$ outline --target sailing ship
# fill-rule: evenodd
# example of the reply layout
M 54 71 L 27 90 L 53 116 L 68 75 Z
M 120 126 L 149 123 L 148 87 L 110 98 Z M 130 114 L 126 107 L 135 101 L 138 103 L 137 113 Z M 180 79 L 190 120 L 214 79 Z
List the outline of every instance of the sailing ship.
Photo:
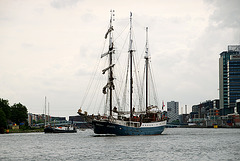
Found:
M 145 91 L 145 109 L 141 111 L 136 111 L 135 107 L 133 104 L 133 72 L 134 60 L 133 58 L 135 50 L 133 49 L 132 22 L 132 13 L 130 13 L 130 18 L 129 51 L 128 49 L 129 57 L 128 61 L 129 63 L 128 75 L 127 77 L 129 84 L 129 111 L 120 111 L 115 105 L 113 108 L 113 91 L 115 90 L 115 86 L 114 69 L 115 65 L 113 62 L 113 54 L 115 53 L 115 49 L 113 37 L 113 30 L 114 32 L 113 23 L 113 11 L 111 11 L 110 24 L 107 32 L 105 35 L 105 39 L 109 38 L 109 43 L 108 52 L 101 55 L 101 58 L 108 57 L 109 66 L 101 71 L 103 74 L 108 71 L 108 80 L 107 84 L 103 89 L 103 93 L 108 95 L 107 101 L 108 99 L 109 114 L 108 116 L 104 115 L 105 116 L 92 117 L 91 121 L 93 128 L 95 134 L 112 134 L 121 136 L 128 135 L 158 135 L 162 133 L 166 125 L 167 119 L 164 112 L 162 112 L 157 106 L 149 104 L 149 71 L 150 57 L 148 53 L 148 28 L 146 28 L 146 34 L 145 61 L 145 73 L 144 73 L 146 80 L 145 79 L 146 84 L 144 85 Z M 83 115 L 81 112 L 78 114 Z

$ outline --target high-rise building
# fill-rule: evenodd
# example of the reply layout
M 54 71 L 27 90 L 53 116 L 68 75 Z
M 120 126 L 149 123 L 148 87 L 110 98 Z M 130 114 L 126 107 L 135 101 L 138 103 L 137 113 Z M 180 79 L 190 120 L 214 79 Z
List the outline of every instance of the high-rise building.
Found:
M 169 119 L 168 122 L 170 122 L 170 123 L 174 121 L 179 119 L 179 102 L 171 101 L 172 102 L 167 102 L 167 115 Z
M 234 108 L 236 103 L 236 100 L 240 98 L 240 45 L 232 45 L 228 46 L 228 51 L 225 51 L 220 54 L 219 63 L 219 90 L 220 108 L 222 112 L 221 113 L 222 115 L 226 115 L 234 112 Z

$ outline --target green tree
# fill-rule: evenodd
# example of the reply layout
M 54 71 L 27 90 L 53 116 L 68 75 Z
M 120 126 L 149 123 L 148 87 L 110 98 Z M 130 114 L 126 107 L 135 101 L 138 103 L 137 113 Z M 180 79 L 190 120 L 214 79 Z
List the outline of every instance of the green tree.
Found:
M 6 116 L 3 110 L 0 108 L 0 128 L 6 128 Z
M 7 100 L 3 100 L 5 99 L 0 98 L 0 107 L 5 114 L 6 119 L 9 120 L 11 117 L 11 109 L 9 105 L 9 101 Z
M 19 124 L 23 122 L 26 123 L 27 121 L 28 116 L 28 112 L 26 107 L 20 103 L 16 104 L 15 103 L 12 107 L 11 105 L 11 121 L 16 122 L 14 123 Z
M 178 119 L 173 121 L 172 122 L 172 123 L 177 124 L 181 123 L 180 122 Z

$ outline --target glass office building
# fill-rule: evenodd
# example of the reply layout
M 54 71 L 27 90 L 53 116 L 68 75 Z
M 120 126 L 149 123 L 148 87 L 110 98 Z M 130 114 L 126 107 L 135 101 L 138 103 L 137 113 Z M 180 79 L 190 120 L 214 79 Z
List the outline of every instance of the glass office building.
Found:
M 234 112 L 234 108 L 236 104 L 236 100 L 240 98 L 240 49 L 240 45 L 230 45 L 232 46 L 228 46 L 228 51 L 225 51 L 220 54 L 219 63 L 219 91 L 220 105 L 220 109 L 222 109 L 222 115 L 226 115 Z

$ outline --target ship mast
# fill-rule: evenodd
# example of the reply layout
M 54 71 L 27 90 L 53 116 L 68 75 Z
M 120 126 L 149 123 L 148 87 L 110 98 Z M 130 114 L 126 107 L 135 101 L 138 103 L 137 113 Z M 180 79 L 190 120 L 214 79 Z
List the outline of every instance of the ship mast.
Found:
M 146 111 L 147 113 L 148 103 L 148 66 L 149 62 L 148 47 L 148 27 L 146 27 L 146 41 L 145 52 L 146 54 L 144 58 L 145 58 L 146 72 Z
M 133 87 L 133 81 L 132 66 L 133 56 L 133 52 L 134 50 L 132 48 L 132 42 L 133 44 L 132 35 L 132 12 L 130 12 L 130 34 L 129 47 L 129 51 L 130 67 L 130 120 L 133 116 L 132 103 Z
M 44 123 L 46 128 L 47 115 L 46 114 L 47 113 L 46 110 L 46 100 L 47 102 L 46 98 L 47 99 L 45 95 L 45 117 Z
M 112 24 L 113 18 L 113 14 L 114 10 L 112 11 L 111 12 L 110 27 L 112 29 L 110 33 L 109 40 L 109 64 L 110 66 L 112 65 L 112 61 L 113 47 L 112 32 L 113 28 Z M 110 88 L 109 86 L 110 94 L 110 105 L 109 103 L 110 109 L 110 116 L 112 116 L 112 98 L 113 82 L 113 74 L 112 67 L 111 67 L 109 73 L 109 78 Z
M 105 40 L 109 34 L 109 48 L 108 52 L 101 55 L 101 58 L 105 56 L 109 55 L 109 67 L 106 68 L 102 70 L 103 74 L 108 70 L 108 81 L 107 85 L 103 88 L 103 93 L 106 94 L 106 90 L 108 87 L 109 91 L 109 104 L 110 112 L 110 116 L 112 116 L 112 102 L 113 98 L 112 94 L 115 87 L 114 86 L 113 79 L 114 81 L 113 74 L 113 68 L 115 64 L 113 64 L 112 60 L 112 56 L 114 52 L 113 41 L 113 35 L 112 31 L 114 30 L 112 24 L 112 23 L 114 20 L 114 10 L 111 10 L 110 25 L 108 30 L 106 34 L 105 35 Z

